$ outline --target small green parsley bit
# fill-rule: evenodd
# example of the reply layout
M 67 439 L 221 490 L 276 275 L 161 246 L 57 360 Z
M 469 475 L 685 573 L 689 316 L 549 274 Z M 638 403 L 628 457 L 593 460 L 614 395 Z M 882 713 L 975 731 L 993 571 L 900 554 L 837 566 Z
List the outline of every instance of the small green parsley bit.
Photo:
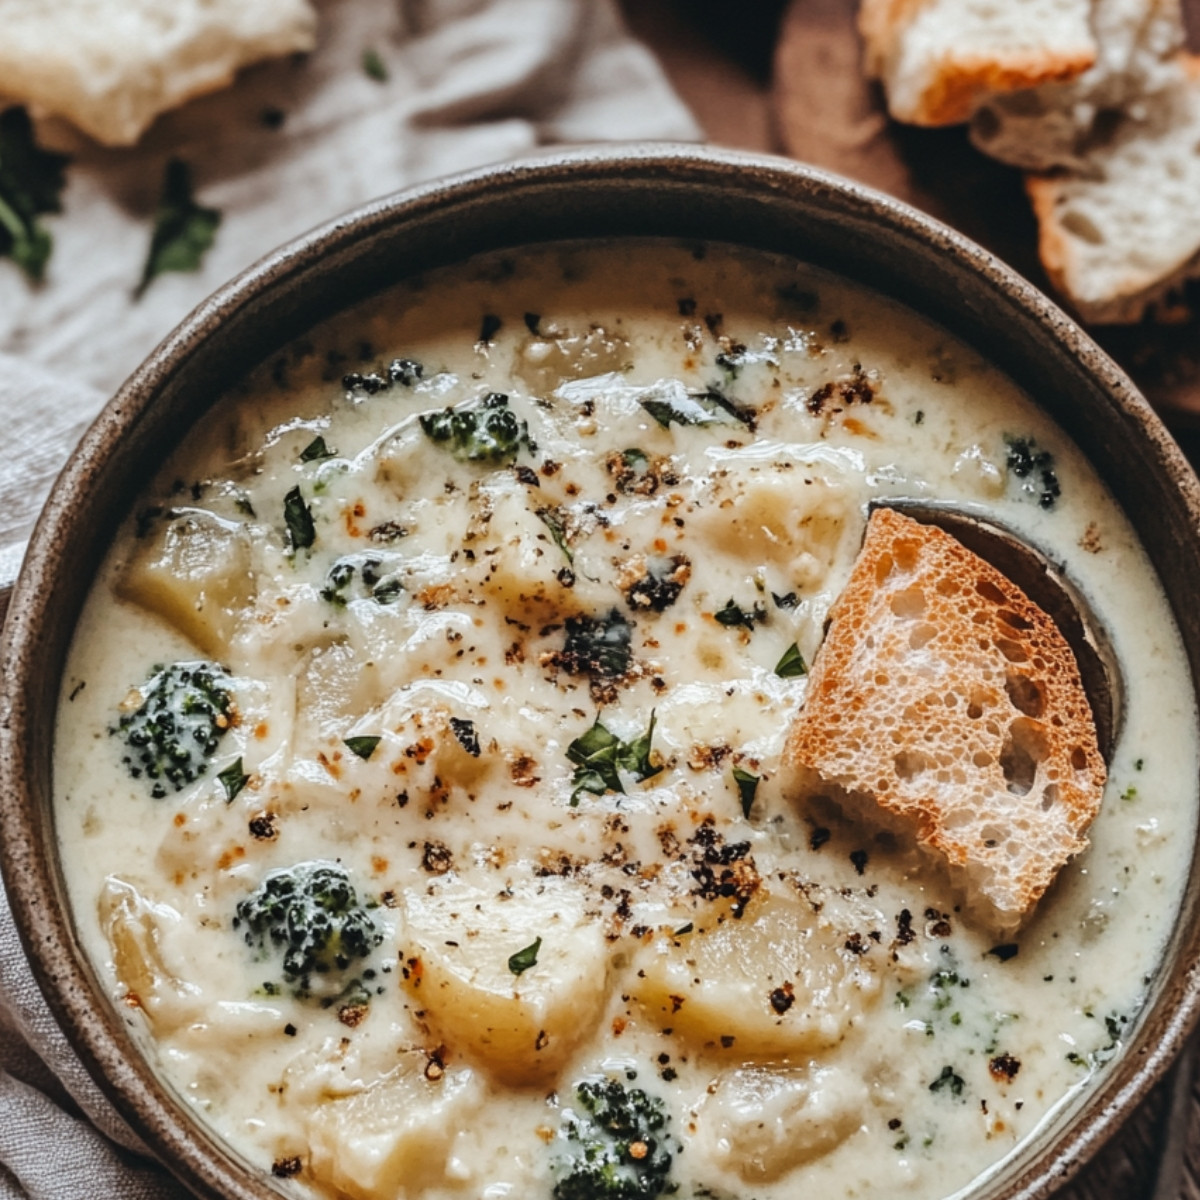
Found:
M 156 277 L 167 272 L 190 272 L 199 270 L 205 254 L 211 247 L 222 218 L 220 211 L 199 206 L 193 198 L 190 167 L 180 160 L 172 159 L 166 164 L 161 195 L 155 217 L 150 246 L 140 281 L 134 293 L 135 298 L 140 298 Z

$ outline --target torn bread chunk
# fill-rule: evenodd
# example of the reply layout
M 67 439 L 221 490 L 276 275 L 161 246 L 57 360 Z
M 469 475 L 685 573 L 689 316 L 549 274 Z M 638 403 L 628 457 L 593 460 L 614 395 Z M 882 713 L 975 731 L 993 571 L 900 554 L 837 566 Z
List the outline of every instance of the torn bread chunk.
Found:
M 1051 619 L 1003 575 L 943 531 L 884 508 L 874 512 L 851 577 L 833 608 L 825 641 L 815 660 L 806 701 L 789 734 L 785 758 L 807 794 L 829 794 L 859 811 L 876 814 L 888 828 L 911 831 L 919 843 L 945 860 L 978 919 L 1000 931 L 1012 931 L 1029 912 L 1065 863 L 1088 844 L 1084 833 L 1099 810 L 1105 774 L 1092 715 L 1072 651 Z
M 1105 139 L 1117 112 L 1125 111 L 1135 120 L 1145 118 L 1147 100 L 1180 84 L 1186 71 L 1183 60 L 1184 31 L 1180 0 L 1094 0 L 1092 23 L 1097 49 L 1096 63 L 1076 79 L 988 97 L 972 115 L 970 133 L 975 146 L 992 157 L 1027 170 L 1043 171 L 1058 168 L 1087 171 L 1087 152 Z
M 1200 59 L 1189 59 L 1186 81 L 1148 102 L 1140 118 L 1126 114 L 1109 140 L 1088 152 L 1084 172 L 1027 179 L 1027 187 L 1039 224 L 1039 252 L 1049 275 L 1084 320 L 1096 323 L 1134 323 L 1151 308 L 1170 309 L 1173 295 L 1188 279 L 1200 277 Z
M 1091 0 L 862 0 L 859 23 L 864 42 L 867 73 L 883 82 L 891 115 L 901 121 L 930 127 L 965 122 L 983 97 L 1074 78 L 1093 65 L 1097 54 L 1090 24 Z
M 105 145 L 133 145 L 158 114 L 193 97 L 231 84 L 237 70 L 259 60 L 313 49 L 317 14 L 306 0 L 81 0 L 0 0 L 0 90 L 6 99 L 29 106 L 35 115 L 61 116 Z

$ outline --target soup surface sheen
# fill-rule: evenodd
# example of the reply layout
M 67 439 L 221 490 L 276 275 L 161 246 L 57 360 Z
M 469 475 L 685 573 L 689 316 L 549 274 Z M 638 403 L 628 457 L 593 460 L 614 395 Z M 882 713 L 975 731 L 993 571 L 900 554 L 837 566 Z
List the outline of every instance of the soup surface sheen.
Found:
M 170 1084 L 229 1144 L 287 1188 L 355 1199 L 572 1196 L 570 1174 L 587 1116 L 578 1085 L 608 1079 L 660 1101 L 666 1122 L 626 1146 L 625 1173 L 665 1166 L 679 1197 L 946 1197 L 988 1171 L 1094 1079 L 1132 1029 L 1170 932 L 1195 831 L 1196 715 L 1185 659 L 1167 604 L 1125 518 L 1076 449 L 999 371 L 936 327 L 889 301 L 793 261 L 732 249 L 623 242 L 496 254 L 398 287 L 295 344 L 216 407 L 146 490 L 88 599 L 62 689 L 56 756 L 57 823 L 77 924 L 102 980 Z M 1047 550 L 1090 598 L 1126 668 L 1128 710 L 1089 850 L 1071 863 L 1017 936 L 999 936 L 963 907 L 940 867 L 910 845 L 791 787 L 780 755 L 828 614 L 858 554 L 871 498 L 932 496 L 985 510 Z M 204 658 L 222 665 L 233 705 L 205 773 L 181 788 L 127 770 L 127 730 L 159 665 Z M 324 971 L 290 973 L 243 906 L 270 872 L 316 861 L 344 870 L 365 915 L 365 934 Z

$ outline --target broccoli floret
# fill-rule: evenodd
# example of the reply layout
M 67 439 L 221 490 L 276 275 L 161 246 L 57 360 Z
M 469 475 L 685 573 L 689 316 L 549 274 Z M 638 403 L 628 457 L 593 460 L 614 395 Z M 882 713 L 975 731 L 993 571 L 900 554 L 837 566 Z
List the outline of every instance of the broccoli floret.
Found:
M 310 996 L 314 990 L 333 995 L 347 987 L 345 973 L 355 960 L 367 958 L 383 937 L 353 888 L 346 871 L 336 864 L 321 861 L 304 863 L 270 872 L 255 891 L 238 903 L 232 927 L 244 930 L 245 942 L 264 958 L 282 952 L 282 977 L 298 997 Z M 318 984 L 312 976 L 323 977 Z
M 120 737 L 130 752 L 122 757 L 132 777 L 151 780 L 151 795 L 159 800 L 168 794 L 168 784 L 177 792 L 203 775 L 222 738 L 234 722 L 236 710 L 231 692 L 232 682 L 223 669 L 209 662 L 197 661 L 155 666 L 147 682 L 136 689 L 142 703 L 134 710 L 123 714 L 110 733 Z
M 434 442 L 447 444 L 457 458 L 468 460 L 510 463 L 516 459 L 522 443 L 532 449 L 526 422 L 518 418 L 509 407 L 507 394 L 489 393 L 478 407 L 448 408 L 439 412 L 422 415 L 419 419 L 422 430 Z
M 565 1151 L 557 1165 L 558 1176 L 553 1193 L 554 1200 L 647 1200 L 676 1191 L 677 1185 L 670 1182 L 672 1155 L 668 1148 L 669 1119 L 662 1101 L 637 1088 L 628 1088 L 616 1080 L 584 1080 L 575 1091 L 581 1113 L 568 1111 L 564 1118 Z

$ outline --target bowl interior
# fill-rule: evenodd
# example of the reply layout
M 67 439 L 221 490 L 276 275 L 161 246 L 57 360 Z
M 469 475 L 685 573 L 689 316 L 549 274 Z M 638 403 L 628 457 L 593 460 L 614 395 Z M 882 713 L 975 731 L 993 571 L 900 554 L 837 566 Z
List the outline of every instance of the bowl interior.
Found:
M 52 729 L 61 670 L 89 583 L 142 481 L 214 401 L 250 368 L 312 325 L 400 279 L 486 250 L 580 237 L 647 236 L 716 240 L 792 255 L 871 286 L 940 322 L 1010 374 L 1083 450 L 1123 506 L 1159 574 L 1183 635 L 1194 680 L 1200 678 L 1200 608 L 1191 600 L 1200 587 L 1200 489 L 1179 451 L 1124 375 L 1051 303 L 983 251 L 938 224 L 884 197 L 792 163 L 695 148 L 581 150 L 481 171 L 378 201 L 267 257 L 199 308 L 123 387 L 71 459 L 41 520 L 13 601 L 3 654 L 4 697 L 0 705 L 0 765 L 6 781 L 0 813 L 4 867 L 18 925 L 49 1003 L 91 1070 L 133 1125 L 194 1190 L 205 1196 L 264 1197 L 276 1194 L 205 1133 L 144 1065 L 125 1025 L 105 1001 L 73 935 L 56 853 L 51 806 Z M 1199 884 L 1193 871 L 1165 964 L 1131 1045 L 1089 1096 L 1082 1117 L 1066 1112 L 977 1194 L 978 1200 L 1046 1195 L 1102 1142 L 1166 1067 L 1195 1018 L 1198 990 L 1187 969 L 1200 955 L 1200 935 L 1195 920 Z

